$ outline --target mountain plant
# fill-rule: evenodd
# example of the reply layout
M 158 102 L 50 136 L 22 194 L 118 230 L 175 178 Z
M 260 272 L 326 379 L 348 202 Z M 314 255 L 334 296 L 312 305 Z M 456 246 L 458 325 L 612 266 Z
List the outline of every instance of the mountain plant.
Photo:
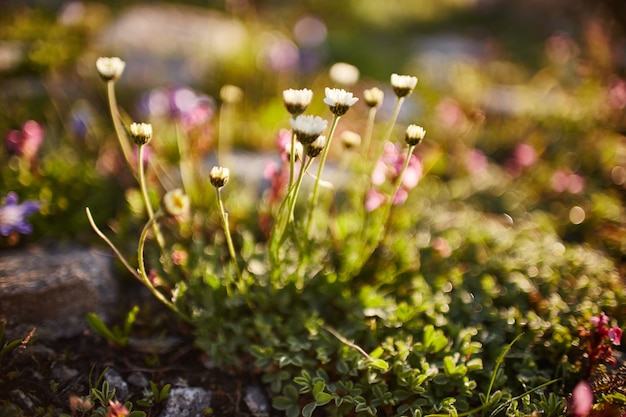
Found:
M 123 75 L 124 63 L 120 58 L 99 58 L 96 67 L 107 85 L 111 115 L 124 157 L 137 180 L 139 198 L 133 202 L 144 209 L 146 221 L 140 231 L 135 255 L 125 256 L 98 227 L 88 207 L 87 214 L 94 230 L 113 250 L 127 269 L 176 315 L 193 326 L 197 346 L 204 349 L 216 367 L 250 370 L 260 375 L 272 393 L 274 407 L 290 417 L 319 415 L 423 416 L 565 414 L 615 401 L 618 373 L 610 372 L 617 356 L 605 346 L 620 344 L 615 325 L 597 338 L 589 338 L 600 319 L 608 329 L 608 317 L 619 317 L 619 306 L 624 300 L 619 276 L 612 261 L 590 248 L 563 243 L 541 218 L 529 216 L 511 221 L 505 216 L 489 215 L 449 197 L 451 192 L 439 178 L 430 177 L 435 146 L 421 126 L 411 123 L 398 135 L 399 112 L 418 84 L 415 76 L 392 74 L 391 83 L 395 105 L 386 125 L 375 120 L 385 93 L 376 87 L 363 92 L 368 114 L 361 146 L 346 163 L 333 164 L 334 139 L 343 131 L 342 120 L 351 115 L 360 98 L 341 88 L 326 88 L 324 100 L 331 118 L 306 114 L 315 93 L 307 88 L 282 91 L 291 130 L 279 133 L 279 151 L 266 172 L 267 183 L 258 200 L 250 202 L 249 195 L 259 196 L 258 185 L 240 181 L 247 168 L 233 154 L 221 153 L 209 172 L 177 136 L 181 185 L 168 188 L 162 177 L 166 159 L 159 155 L 159 132 L 148 122 L 125 123 L 115 101 L 115 82 Z M 578 382 L 587 380 L 598 401 L 579 395 L 567 400 Z M 200 206 L 214 208 L 193 213 L 192 203 L 204 198 Z M 592 356 L 603 345 L 603 357 Z

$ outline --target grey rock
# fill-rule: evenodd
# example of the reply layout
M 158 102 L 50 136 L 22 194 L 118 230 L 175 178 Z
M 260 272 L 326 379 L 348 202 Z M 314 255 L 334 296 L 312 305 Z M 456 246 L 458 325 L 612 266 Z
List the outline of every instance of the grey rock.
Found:
M 246 386 L 244 393 L 244 401 L 250 411 L 254 417 L 269 417 L 270 406 L 269 401 L 267 397 L 261 388 L 257 386 Z
M 127 379 L 128 383 L 134 386 L 135 387 L 144 388 L 144 389 L 148 387 L 149 385 L 149 381 L 148 379 L 143 373 L 139 372 L 134 372 L 129 375 Z
M 88 328 L 85 318 L 86 313 L 95 311 L 104 321 L 111 315 L 119 295 L 118 286 L 113 274 L 113 260 L 111 256 L 81 247 L 54 249 L 38 247 L 21 250 L 0 251 L 0 320 L 7 321 L 7 335 L 12 338 L 24 338 L 32 328 L 36 328 L 35 337 L 51 340 L 79 335 Z
M 167 400 L 165 409 L 159 417 L 203 417 L 207 415 L 206 410 L 210 407 L 211 399 L 211 392 L 199 387 L 176 387 L 171 389 L 170 394 Z
M 121 376 L 118 372 L 111 368 L 108 368 L 104 374 L 104 380 L 108 383 L 110 387 L 115 389 L 117 399 L 121 401 L 127 401 L 129 394 L 129 389 L 128 384 Z
M 21 408 L 30 412 L 34 412 L 37 403 L 35 399 L 30 395 L 26 393 L 19 389 L 16 389 L 9 392 L 9 399 L 17 405 L 21 407 Z
M 55 366 L 52 370 L 52 375 L 55 381 L 60 382 L 65 382 L 77 376 L 80 373 L 76 369 L 70 368 L 65 365 Z

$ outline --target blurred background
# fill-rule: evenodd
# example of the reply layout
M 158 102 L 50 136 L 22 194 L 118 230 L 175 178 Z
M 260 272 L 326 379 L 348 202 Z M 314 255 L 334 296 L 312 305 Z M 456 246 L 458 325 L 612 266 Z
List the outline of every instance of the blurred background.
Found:
M 120 173 L 120 162 L 106 100 L 106 88 L 94 68 L 98 56 L 118 56 L 126 62 L 126 70 L 116 86 L 119 102 L 129 120 L 179 119 L 197 148 L 210 153 L 216 118 L 225 98 L 219 94 L 224 85 L 236 85 L 243 93 L 231 131 L 236 148 L 259 150 L 274 149 L 277 132 L 288 125 L 280 91 L 287 88 L 310 88 L 316 93 L 312 113 L 324 114 L 323 87 L 339 85 L 361 96 L 363 89 L 378 86 L 387 92 L 380 119 L 392 111 L 394 97 L 388 85 L 392 72 L 418 76 L 418 87 L 404 107 L 399 122 L 423 124 L 429 135 L 421 154 L 431 177 L 447 185 L 445 197 L 514 219 L 531 216 L 542 219 L 564 239 L 586 243 L 607 251 L 622 265 L 625 260 L 626 149 L 624 111 L 626 104 L 625 53 L 626 3 L 621 0 L 353 0 L 255 1 L 251 0 L 146 2 L 125 0 L 104 2 L 0 0 L 0 135 L 23 131 L 26 121 L 35 121 L 43 128 L 44 136 L 35 156 L 24 162 L 24 155 L 8 146 L 0 156 L 0 192 L 19 191 L 20 199 L 35 199 L 43 203 L 33 239 L 78 236 L 87 229 L 83 206 L 100 206 L 98 222 L 112 219 L 126 198 L 123 192 L 134 180 Z M 341 80 L 328 71 L 337 62 L 349 63 L 359 70 L 359 80 Z M 346 128 L 362 130 L 367 110 L 364 105 L 346 117 Z

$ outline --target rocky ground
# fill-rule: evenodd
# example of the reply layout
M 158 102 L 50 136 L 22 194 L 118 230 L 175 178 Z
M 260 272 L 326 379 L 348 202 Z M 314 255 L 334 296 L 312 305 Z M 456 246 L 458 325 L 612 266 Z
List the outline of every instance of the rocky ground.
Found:
M 86 397 L 92 387 L 101 387 L 104 380 L 116 389 L 116 397 L 120 402 L 145 400 L 151 381 L 160 387 L 170 383 L 172 388 L 167 399 L 150 407 L 136 407 L 155 417 L 204 416 L 208 412 L 216 416 L 268 417 L 277 413 L 271 407 L 269 397 L 258 377 L 251 372 L 232 372 L 215 369 L 202 351 L 194 348 L 191 335 L 187 328 L 171 320 L 171 316 L 155 302 L 141 285 L 135 282 L 116 283 L 113 277 L 113 262 L 108 255 L 84 248 L 47 249 L 29 248 L 23 250 L 0 253 L 0 320 L 7 322 L 7 334 L 1 345 L 16 338 L 25 339 L 20 345 L 0 357 L 0 416 L 27 416 L 71 414 L 70 397 Z M 91 330 L 85 320 L 86 312 L 94 311 L 111 323 L 118 324 L 134 304 L 140 307 L 129 344 L 123 348 L 115 346 Z

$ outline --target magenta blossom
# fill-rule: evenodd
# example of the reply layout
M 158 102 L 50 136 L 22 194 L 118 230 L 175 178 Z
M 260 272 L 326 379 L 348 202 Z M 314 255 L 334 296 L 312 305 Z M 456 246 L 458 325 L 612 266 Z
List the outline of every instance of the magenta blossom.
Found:
M 598 316 L 594 316 L 590 318 L 590 322 L 593 327 L 590 331 L 582 332 L 588 339 L 588 353 L 592 362 L 605 361 L 614 362 L 612 346 L 617 346 L 621 345 L 622 331 L 620 327 L 609 327 L 609 317 L 603 312 Z
M 415 155 L 411 154 L 407 168 L 402 178 L 399 178 L 401 171 L 406 159 L 406 155 L 399 146 L 387 141 L 385 144 L 383 154 L 377 163 L 371 175 L 371 181 L 374 186 L 367 194 L 365 204 L 366 211 L 370 212 L 376 209 L 386 201 L 384 194 L 376 187 L 388 183 L 396 186 L 400 180 L 400 185 L 396 193 L 393 197 L 393 205 L 403 204 L 408 197 L 408 192 L 417 185 L 422 176 L 423 171 L 421 162 Z
M 18 204 L 18 197 L 16 193 L 10 192 L 7 196 L 3 205 L 0 209 L 0 235 L 4 236 L 8 236 L 15 231 L 24 234 L 28 234 L 32 232 L 32 226 L 26 221 L 26 217 L 38 211 L 40 207 L 39 202 L 28 200 L 21 204 Z
M 586 417 L 590 412 L 594 402 L 594 394 L 589 384 L 585 381 L 580 381 L 574 389 L 568 403 L 568 409 L 570 410 L 570 414 L 575 417 Z
M 10 154 L 22 156 L 30 160 L 34 160 L 38 150 L 43 140 L 44 134 L 43 128 L 40 124 L 33 120 L 29 120 L 23 124 L 21 130 L 11 130 L 7 135 L 5 142 L 7 148 Z

